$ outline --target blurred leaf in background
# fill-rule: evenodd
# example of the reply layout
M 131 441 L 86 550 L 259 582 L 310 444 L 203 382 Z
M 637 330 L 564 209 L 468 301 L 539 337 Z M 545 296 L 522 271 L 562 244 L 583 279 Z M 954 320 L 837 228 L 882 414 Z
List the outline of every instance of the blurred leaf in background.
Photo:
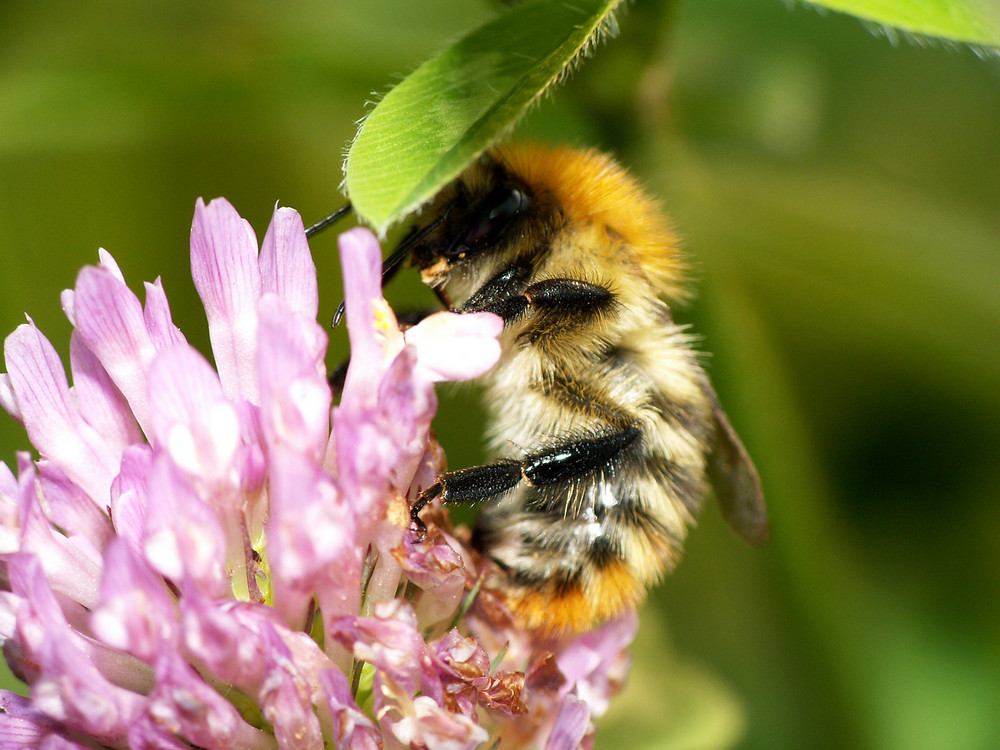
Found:
M 720 396 L 761 470 L 772 514 L 772 541 L 764 551 L 746 548 L 730 534 L 710 504 L 689 540 L 686 559 L 645 609 L 630 688 L 599 726 L 599 748 L 990 748 L 1000 746 L 1000 515 L 996 502 L 1000 474 L 1000 62 L 952 45 L 891 44 L 852 18 L 773 1 L 633 2 L 619 18 L 620 33 L 523 123 L 523 135 L 610 150 L 662 197 L 696 266 L 700 298 L 680 313 L 702 337 Z M 187 268 L 188 231 L 196 196 L 226 195 L 262 234 L 276 200 L 299 209 L 308 223 L 338 207 L 342 157 L 368 101 L 444 46 L 499 11 L 493 3 L 362 0 L 269 4 L 7 2 L 0 9 L 0 326 L 7 333 L 29 313 L 65 353 L 69 331 L 57 297 L 102 245 L 114 254 L 132 284 L 162 274 L 178 325 L 205 351 L 207 340 Z M 454 468 L 483 461 L 474 396 L 465 390 L 444 404 L 438 432 Z M 330 317 L 340 297 L 333 236 L 313 240 L 323 298 L 321 317 Z M 410 274 L 400 274 L 389 295 L 401 307 L 428 305 L 433 299 Z M 12 421 L 0 419 L 0 458 L 8 462 L 28 443 Z M 334 331 L 331 361 L 346 353 L 346 334 Z
M 939 38 L 988 47 L 1000 47 L 1000 7 L 991 0 L 811 0 L 815 5 L 853 14 L 874 24 L 879 24 L 884 32 L 892 39 L 899 30 L 915 39 L 924 37 Z

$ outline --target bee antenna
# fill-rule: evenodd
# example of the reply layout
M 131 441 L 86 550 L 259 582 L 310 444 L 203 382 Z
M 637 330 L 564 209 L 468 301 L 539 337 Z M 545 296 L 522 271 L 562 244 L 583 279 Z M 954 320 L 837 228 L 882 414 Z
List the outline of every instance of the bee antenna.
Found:
M 444 221 L 447 216 L 447 211 L 432 222 L 403 240 L 384 262 L 382 268 L 382 282 L 383 286 L 388 282 L 411 253 L 428 235 Z M 332 318 L 332 327 L 337 327 L 342 319 L 345 311 L 345 303 L 341 302 Z
M 308 239 L 338 221 L 352 211 L 352 204 L 349 202 L 322 220 L 305 229 L 305 233 Z
M 403 240 L 400 244 L 383 263 L 382 272 L 383 285 L 389 280 L 416 247 L 435 229 L 444 221 L 446 215 L 442 214 L 434 221 Z

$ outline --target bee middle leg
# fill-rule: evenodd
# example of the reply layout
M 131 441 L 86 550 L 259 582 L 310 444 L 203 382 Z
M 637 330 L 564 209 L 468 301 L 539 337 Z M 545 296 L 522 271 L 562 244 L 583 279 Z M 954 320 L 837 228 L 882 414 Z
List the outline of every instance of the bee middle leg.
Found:
M 454 504 L 475 504 L 498 500 L 517 486 L 523 480 L 534 486 L 546 486 L 568 481 L 597 472 L 606 467 L 617 465 L 625 454 L 638 444 L 641 433 L 640 426 L 629 424 L 599 435 L 571 438 L 540 451 L 529 454 L 522 460 L 501 459 L 493 463 L 445 473 L 421 493 L 410 508 L 410 517 L 420 539 L 426 535 L 426 525 L 419 516 L 420 511 L 435 498 L 441 497 L 443 502 Z

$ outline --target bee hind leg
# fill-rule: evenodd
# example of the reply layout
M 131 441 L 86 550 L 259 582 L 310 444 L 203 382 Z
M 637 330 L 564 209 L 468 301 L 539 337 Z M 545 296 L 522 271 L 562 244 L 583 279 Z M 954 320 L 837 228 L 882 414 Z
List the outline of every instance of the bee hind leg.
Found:
M 625 456 L 640 444 L 641 430 L 638 425 L 629 424 L 598 435 L 585 435 L 575 436 L 543 450 L 527 455 L 523 460 L 501 459 L 493 463 L 445 473 L 419 495 L 410 509 L 410 517 L 419 538 L 426 536 L 426 526 L 419 516 L 420 511 L 430 502 L 440 496 L 448 504 L 476 504 L 495 501 L 512 490 L 523 480 L 534 486 L 558 485 L 619 465 Z
M 474 504 L 497 498 L 514 488 L 522 479 L 522 464 L 514 460 L 503 459 L 494 463 L 445 473 L 419 495 L 410 508 L 410 517 L 420 539 L 426 536 L 426 525 L 419 516 L 420 511 L 430 502 L 439 496 L 449 503 Z

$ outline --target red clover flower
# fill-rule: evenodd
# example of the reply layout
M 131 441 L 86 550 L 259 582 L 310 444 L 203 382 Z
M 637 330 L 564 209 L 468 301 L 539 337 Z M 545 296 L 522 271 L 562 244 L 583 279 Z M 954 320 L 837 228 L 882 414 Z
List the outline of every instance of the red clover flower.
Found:
M 380 247 L 370 231 L 354 228 L 339 237 L 351 358 L 339 405 L 333 403 L 325 365 L 327 334 L 317 322 L 317 279 L 300 216 L 292 209 L 277 208 L 259 251 L 255 233 L 227 201 L 197 204 L 191 234 L 191 271 L 208 319 L 214 366 L 189 345 L 172 318 L 160 280 L 145 286 L 145 304 L 128 288 L 114 259 L 102 249 L 98 266 L 85 267 L 61 301 L 73 327 L 69 356 L 72 386 L 53 347 L 29 319 L 5 339 L 0 404 L 24 426 L 40 458 L 17 454 L 17 473 L 0 463 L 0 635 L 8 665 L 27 686 L 27 696 L 0 690 L 0 745 L 4 748 L 236 748 L 243 749 L 544 747 L 565 750 L 592 744 L 592 722 L 624 679 L 634 615 L 581 635 L 549 640 L 516 629 L 498 596 L 480 586 L 485 565 L 437 510 L 428 539 L 419 543 L 409 529 L 408 502 L 443 469 L 443 454 L 430 435 L 437 381 L 473 379 L 499 359 L 499 316 L 440 312 L 404 332 L 380 292 Z

